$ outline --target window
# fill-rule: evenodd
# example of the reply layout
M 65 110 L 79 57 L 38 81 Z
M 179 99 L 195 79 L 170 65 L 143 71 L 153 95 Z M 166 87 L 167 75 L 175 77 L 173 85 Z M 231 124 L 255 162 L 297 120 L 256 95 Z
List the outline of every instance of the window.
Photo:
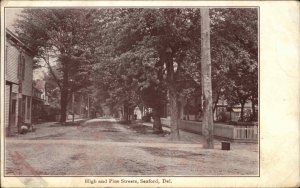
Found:
M 18 79 L 20 80 L 24 80 L 25 76 L 25 57 L 21 54 L 23 53 L 20 53 L 18 61 Z
M 30 119 L 31 113 L 31 97 L 27 96 L 27 113 L 26 111 L 27 115 L 27 119 Z
M 18 74 L 17 72 L 18 76 L 17 74 L 19 81 L 21 78 L 21 53 L 18 58 Z
M 22 97 L 22 111 L 21 109 L 22 114 L 21 112 L 22 121 L 25 122 L 25 118 L 26 104 L 26 97 L 24 94 Z

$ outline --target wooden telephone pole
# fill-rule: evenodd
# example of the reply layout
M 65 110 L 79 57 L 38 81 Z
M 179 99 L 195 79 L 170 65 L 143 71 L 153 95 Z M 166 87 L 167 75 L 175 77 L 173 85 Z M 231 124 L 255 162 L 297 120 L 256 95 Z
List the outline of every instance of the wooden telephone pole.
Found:
M 213 122 L 212 99 L 212 89 L 211 68 L 211 64 L 210 41 L 210 28 L 209 9 L 207 8 L 202 8 L 201 10 L 200 8 L 201 20 L 201 77 L 202 81 L 203 99 L 203 112 L 202 131 L 202 135 L 203 135 L 205 139 L 204 148 L 212 149 L 214 148 L 213 139 Z

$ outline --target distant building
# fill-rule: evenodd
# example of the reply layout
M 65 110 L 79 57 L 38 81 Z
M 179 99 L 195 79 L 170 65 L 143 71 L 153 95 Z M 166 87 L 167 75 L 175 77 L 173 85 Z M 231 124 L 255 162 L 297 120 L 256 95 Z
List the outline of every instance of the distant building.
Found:
M 135 119 L 142 119 L 142 113 L 141 109 L 137 106 L 138 107 L 135 107 L 134 111 Z
M 80 118 L 88 118 L 90 115 L 90 105 L 89 107 L 90 102 L 90 98 L 88 94 L 83 92 L 73 92 L 71 95 L 71 97 L 68 104 L 68 114 L 67 119 L 69 120 L 73 119 L 73 114 L 74 112 L 74 117 L 75 119 Z M 109 109 L 104 107 L 103 106 L 104 112 L 105 114 L 109 115 L 110 113 Z
M 5 52 L 5 126 L 8 134 L 18 132 L 21 124 L 26 123 L 31 124 L 32 92 L 33 63 L 33 55 L 31 50 L 14 34 L 10 30 L 6 29 Z
M 43 100 L 44 104 L 45 105 L 49 105 L 48 97 L 46 93 L 46 81 L 39 79 L 38 79 L 34 81 L 34 85 L 33 87 L 37 90 L 38 90 L 40 94 L 41 95 L 37 97 L 42 100 Z
M 179 112 L 179 119 L 184 120 L 189 120 L 193 121 L 202 120 L 202 105 L 203 101 L 202 100 L 201 95 L 195 95 L 195 96 L 189 99 L 187 99 L 183 97 L 181 97 L 179 101 L 180 105 Z M 231 106 L 227 104 L 226 100 L 224 100 L 220 99 L 216 105 L 215 107 L 214 105 L 215 110 L 213 112 L 213 120 L 216 121 L 238 121 L 240 120 L 241 112 L 241 105 L 238 104 L 236 105 Z M 252 111 L 252 105 L 251 101 L 249 101 L 245 103 L 244 110 L 244 118 L 250 118 L 253 113 L 258 113 L 258 108 L 256 104 L 255 108 L 255 112 Z M 169 104 L 168 103 L 164 105 L 162 117 L 166 118 L 170 118 Z
M 235 121 L 239 121 L 241 117 L 241 105 L 239 104 L 231 106 L 227 104 L 226 100 L 219 100 L 219 101 L 215 108 L 214 115 L 214 120 L 217 121 L 224 121 L 224 117 L 226 120 Z M 257 113 L 258 109 L 256 104 L 255 108 L 255 112 L 252 111 L 252 105 L 251 101 L 247 101 L 244 106 L 244 118 L 250 118 L 253 113 L 256 113 Z
M 46 82 L 43 80 L 38 79 L 33 82 L 33 86 L 32 105 L 32 119 L 33 123 L 36 123 L 43 119 L 44 120 L 47 113 L 49 104 L 48 100 L 48 96 L 46 94 Z

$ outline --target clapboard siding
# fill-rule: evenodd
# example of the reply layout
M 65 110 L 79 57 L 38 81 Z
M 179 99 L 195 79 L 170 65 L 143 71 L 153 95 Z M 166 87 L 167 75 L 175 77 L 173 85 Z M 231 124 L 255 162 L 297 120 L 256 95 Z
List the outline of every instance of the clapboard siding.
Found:
M 5 85 L 5 128 L 7 128 L 9 123 L 8 124 L 9 120 L 9 102 L 10 100 L 9 96 L 10 98 L 9 92 L 10 94 L 10 87 L 9 85 Z
M 6 46 L 7 53 L 6 51 L 7 56 L 6 61 L 7 59 L 6 66 L 6 80 L 11 82 L 18 83 L 18 58 L 20 53 L 17 48 L 17 47 L 12 45 L 10 41 L 7 41 L 6 45 L 7 47 Z

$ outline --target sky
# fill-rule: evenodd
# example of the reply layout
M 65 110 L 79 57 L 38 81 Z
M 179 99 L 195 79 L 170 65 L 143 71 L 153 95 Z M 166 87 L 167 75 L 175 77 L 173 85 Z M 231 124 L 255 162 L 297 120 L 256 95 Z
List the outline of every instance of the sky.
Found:
M 18 14 L 20 14 L 23 9 L 24 8 L 5 8 L 5 22 L 6 28 L 7 28 L 13 32 L 14 32 L 14 30 L 13 25 L 16 19 L 18 18 Z

